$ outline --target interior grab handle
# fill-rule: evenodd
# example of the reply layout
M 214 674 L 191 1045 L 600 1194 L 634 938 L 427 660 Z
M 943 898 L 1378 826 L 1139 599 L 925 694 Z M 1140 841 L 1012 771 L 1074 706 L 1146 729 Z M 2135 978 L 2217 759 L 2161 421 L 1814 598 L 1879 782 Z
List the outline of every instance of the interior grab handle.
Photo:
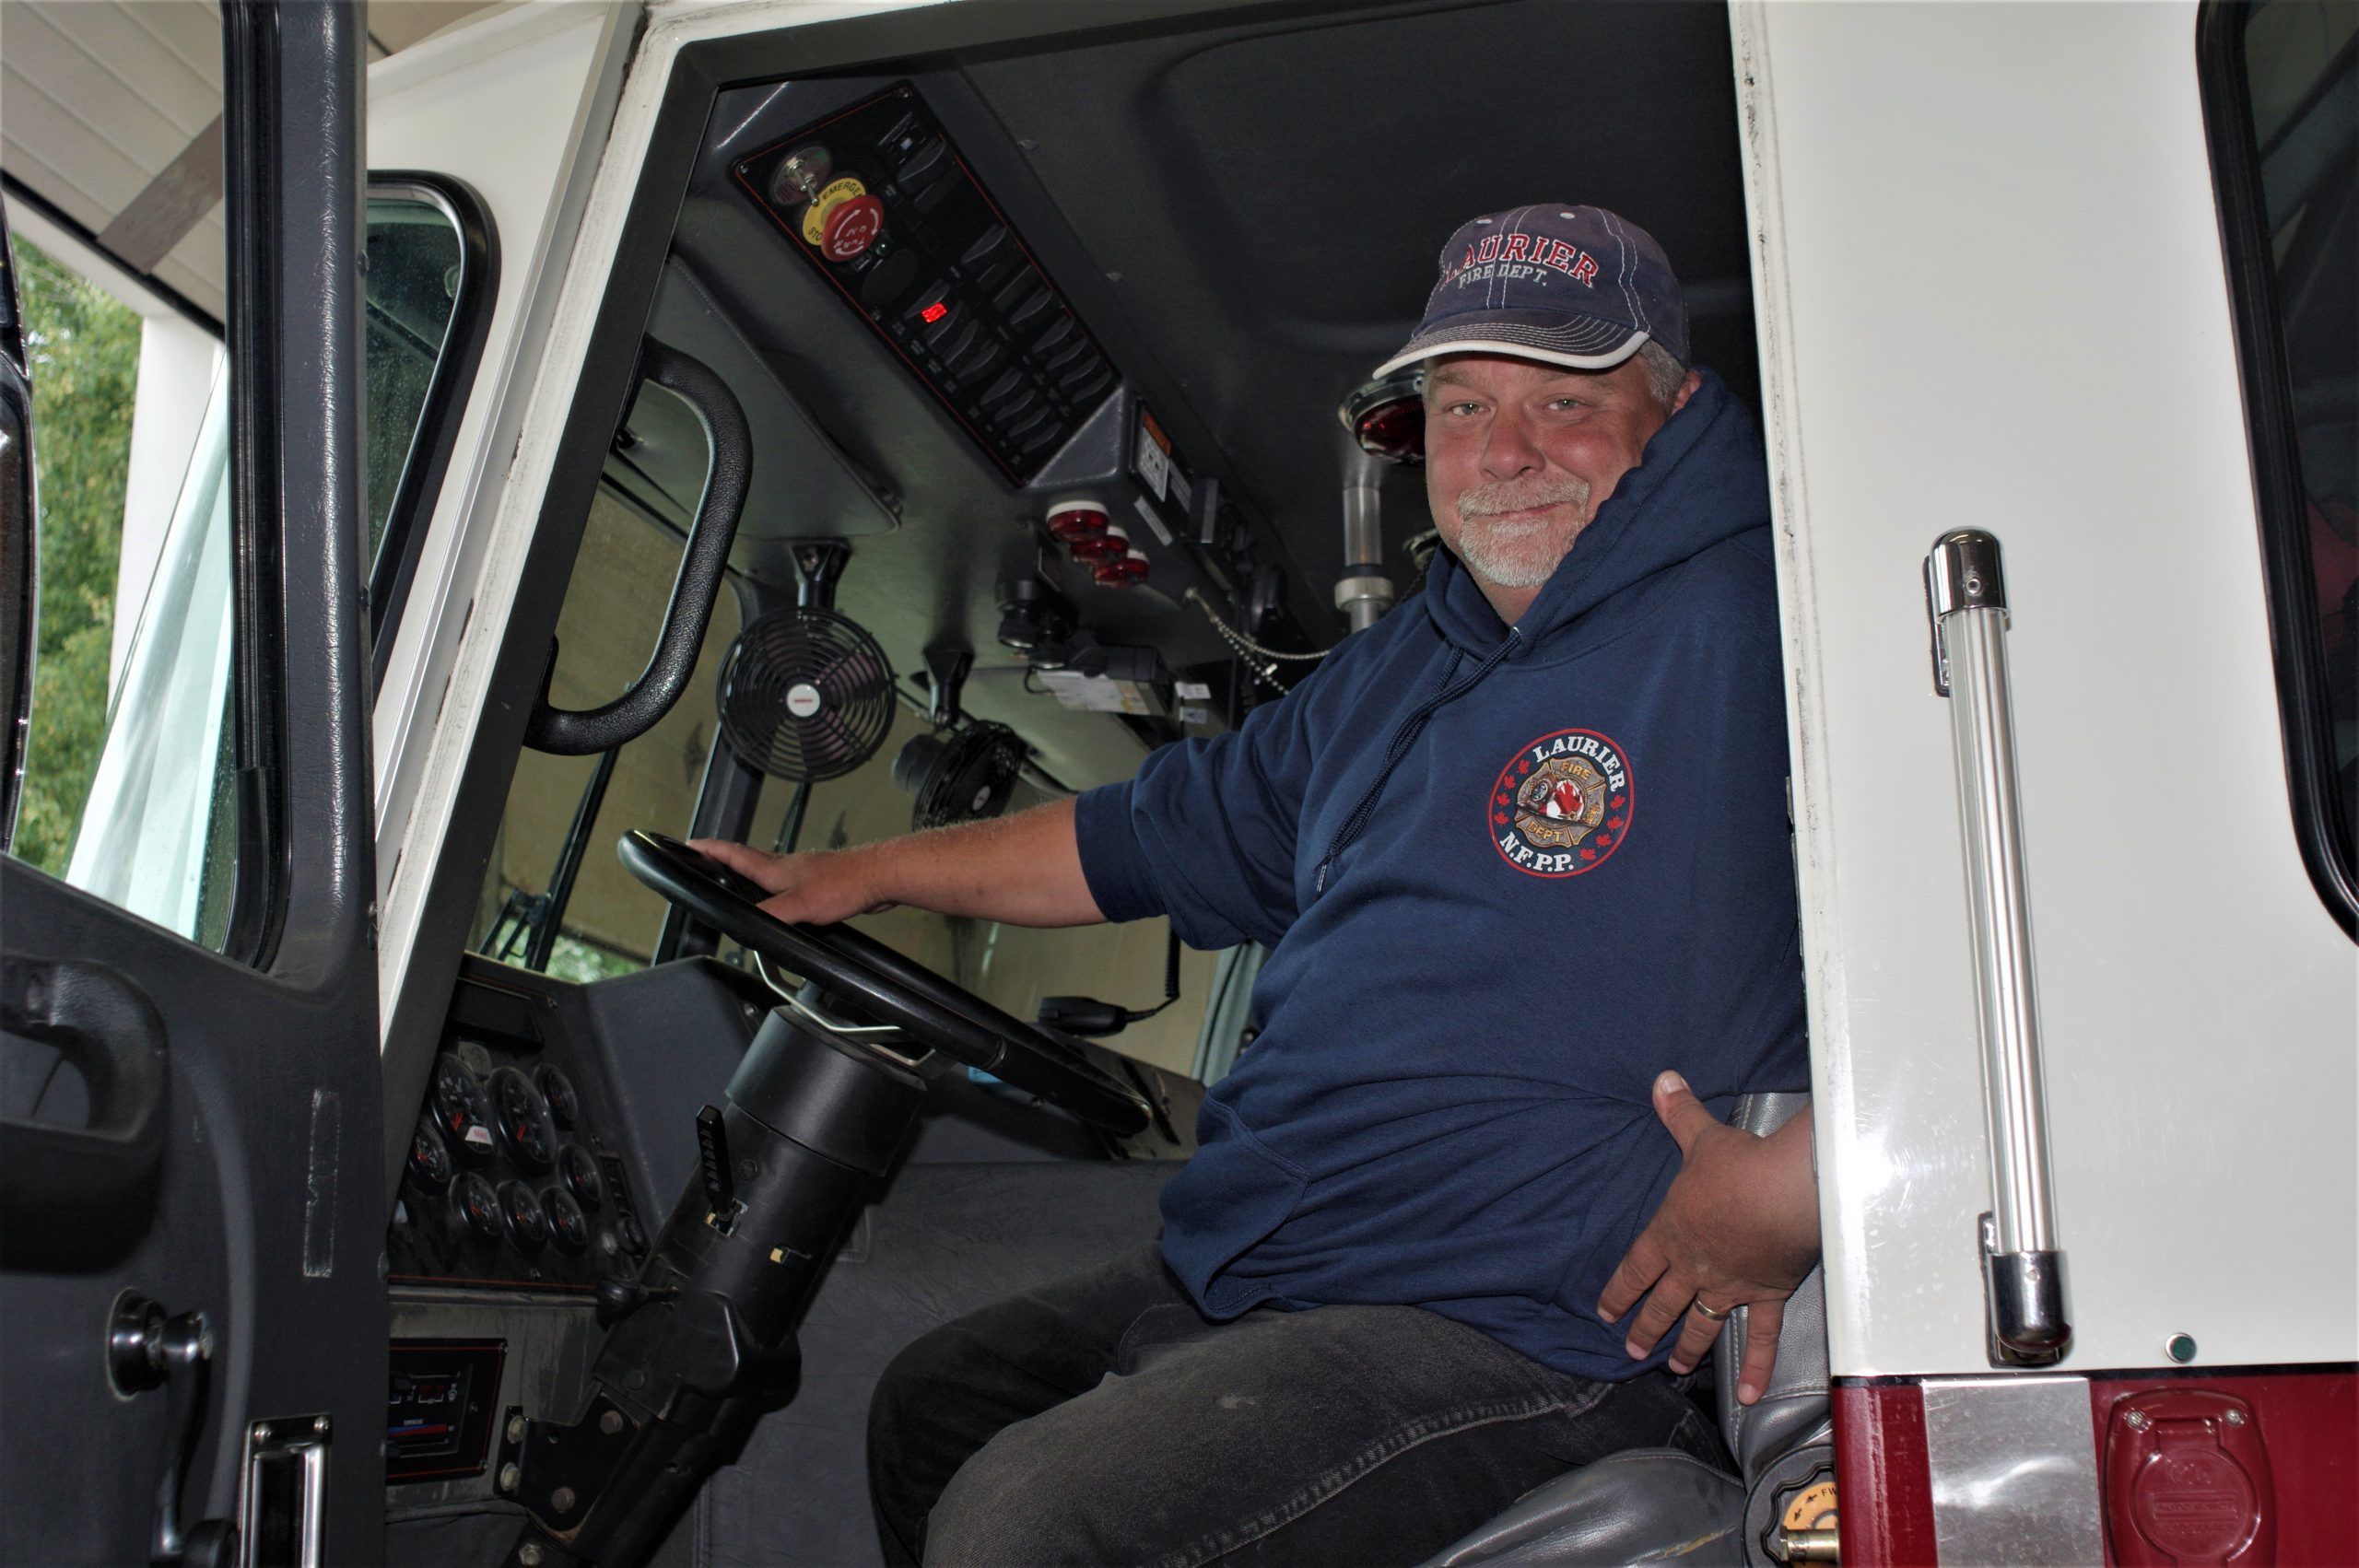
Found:
M 0 1028 L 22 1040 L 53 1047 L 83 1080 L 89 1104 L 88 1126 L 71 1127 L 11 1117 L 0 1119 L 0 1234 L 7 1235 L 12 1250 L 86 1252 L 134 1240 L 149 1223 L 170 1124 L 166 1026 L 147 994 L 129 977 L 108 965 L 83 960 L 43 961 L 11 955 L 0 960 Z
M 692 523 L 654 651 L 643 671 L 621 696 L 593 709 L 571 710 L 554 708 L 544 690 L 527 724 L 525 743 L 545 753 L 580 756 L 607 751 L 645 734 L 666 715 L 684 693 L 695 667 L 722 583 L 748 489 L 752 464 L 750 433 L 742 407 L 721 377 L 699 361 L 649 338 L 643 342 L 640 365 L 641 377 L 679 395 L 698 416 L 711 451 L 707 481 Z
M 1961 530 L 1938 538 L 1924 566 L 1936 690 L 1950 699 L 1975 978 L 1988 1146 L 1992 1175 L 1992 1209 L 1978 1219 L 1989 1359 L 1994 1366 L 2050 1366 L 2068 1353 L 2072 1331 L 2066 1315 L 2063 1257 L 2057 1239 L 2045 1100 L 2044 1070 L 2027 894 L 2006 639 L 2010 621 L 1999 540 L 1981 530 Z

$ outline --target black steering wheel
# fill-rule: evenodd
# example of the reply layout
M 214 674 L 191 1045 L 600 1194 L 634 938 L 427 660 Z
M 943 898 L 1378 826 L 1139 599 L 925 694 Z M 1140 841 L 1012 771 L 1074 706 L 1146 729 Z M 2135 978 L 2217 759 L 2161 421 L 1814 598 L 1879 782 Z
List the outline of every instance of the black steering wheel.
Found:
M 849 926 L 786 924 L 757 907 L 768 892 L 683 842 L 660 835 L 632 829 L 617 844 L 618 858 L 638 879 L 691 915 L 819 986 L 836 1001 L 876 1023 L 899 1027 L 955 1060 L 980 1069 L 1119 1137 L 1134 1135 L 1150 1125 L 1152 1110 L 1138 1094 L 1042 1034 L 976 995 Z

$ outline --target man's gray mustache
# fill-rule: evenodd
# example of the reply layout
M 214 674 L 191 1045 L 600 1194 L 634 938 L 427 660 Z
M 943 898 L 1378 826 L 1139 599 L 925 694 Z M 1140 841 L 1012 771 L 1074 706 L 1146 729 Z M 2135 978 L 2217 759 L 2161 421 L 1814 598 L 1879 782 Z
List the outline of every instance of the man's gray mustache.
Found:
M 1512 511 L 1559 505 L 1584 505 L 1590 490 L 1586 483 L 1573 481 L 1535 491 L 1514 491 L 1487 487 L 1461 493 L 1455 505 L 1461 521 L 1472 521 Z

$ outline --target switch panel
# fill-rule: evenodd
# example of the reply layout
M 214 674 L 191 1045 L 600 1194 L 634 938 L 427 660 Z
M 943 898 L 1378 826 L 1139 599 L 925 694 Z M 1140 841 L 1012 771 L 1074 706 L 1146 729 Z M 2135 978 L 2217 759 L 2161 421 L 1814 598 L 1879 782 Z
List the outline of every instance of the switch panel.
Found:
M 863 317 L 1013 483 L 1028 484 L 1117 386 L 1118 373 L 976 178 L 911 86 L 904 85 L 773 143 L 733 166 L 733 174 L 751 200 L 777 225 L 785 241 Z

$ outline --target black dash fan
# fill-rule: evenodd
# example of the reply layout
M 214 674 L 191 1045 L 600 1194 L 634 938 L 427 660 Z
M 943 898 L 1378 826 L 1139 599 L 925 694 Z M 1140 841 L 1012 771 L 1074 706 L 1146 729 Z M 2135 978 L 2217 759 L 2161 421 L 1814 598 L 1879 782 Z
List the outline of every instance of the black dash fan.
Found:
M 1011 728 L 999 723 L 970 721 L 955 730 L 910 739 L 895 760 L 893 771 L 895 784 L 914 796 L 911 827 L 913 831 L 995 817 L 1006 808 L 1027 754 L 1026 745 Z
M 727 654 L 719 682 L 720 721 L 731 749 L 745 762 L 781 780 L 816 782 L 838 778 L 855 770 L 881 748 L 897 709 L 894 679 L 883 649 L 860 625 L 831 610 L 805 605 L 765 614 L 744 628 Z

